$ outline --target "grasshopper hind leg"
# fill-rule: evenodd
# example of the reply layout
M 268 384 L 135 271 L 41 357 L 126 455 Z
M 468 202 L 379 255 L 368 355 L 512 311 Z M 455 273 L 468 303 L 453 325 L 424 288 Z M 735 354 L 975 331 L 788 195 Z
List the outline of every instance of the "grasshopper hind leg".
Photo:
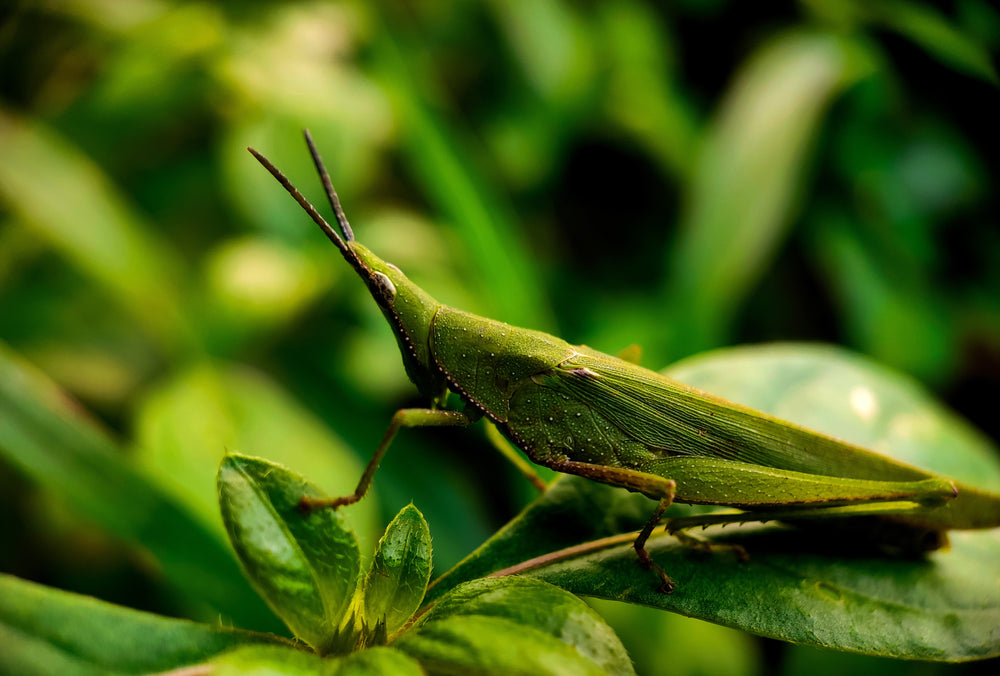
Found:
M 660 579 L 661 583 L 657 589 L 663 593 L 669 594 L 673 592 L 677 584 L 664 570 L 653 561 L 645 545 L 653 530 L 659 525 L 665 512 L 673 500 L 673 496 L 661 498 L 656 509 L 632 544 L 641 565 L 645 568 L 654 571 Z
M 643 494 L 660 502 L 632 544 L 640 563 L 643 568 L 653 571 L 659 578 L 658 590 L 664 593 L 671 593 L 678 585 L 662 568 L 653 561 L 645 545 L 654 530 L 660 523 L 666 510 L 673 502 L 676 492 L 676 481 L 637 470 L 565 460 L 567 461 L 550 461 L 543 464 L 560 472 L 576 475 Z

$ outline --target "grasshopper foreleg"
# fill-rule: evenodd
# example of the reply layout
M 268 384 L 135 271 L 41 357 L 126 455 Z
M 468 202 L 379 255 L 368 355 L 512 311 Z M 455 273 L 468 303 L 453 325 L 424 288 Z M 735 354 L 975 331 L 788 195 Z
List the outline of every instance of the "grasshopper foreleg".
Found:
M 307 512 L 322 508 L 336 508 L 355 503 L 364 497 L 373 482 L 373 478 L 388 448 L 399 429 L 405 427 L 467 426 L 474 421 L 465 412 L 420 408 L 418 409 L 400 409 L 394 414 L 382 440 L 368 463 L 354 492 L 348 495 L 335 498 L 311 498 L 304 495 L 299 502 L 299 508 Z

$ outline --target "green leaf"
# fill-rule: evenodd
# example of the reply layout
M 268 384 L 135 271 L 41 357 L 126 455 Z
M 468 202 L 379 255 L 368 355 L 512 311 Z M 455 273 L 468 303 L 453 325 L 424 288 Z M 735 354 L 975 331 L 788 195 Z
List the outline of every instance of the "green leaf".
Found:
M 450 675 L 482 674 L 487 675 L 561 676 L 607 673 L 594 662 L 583 656 L 572 646 L 540 630 L 500 617 L 481 616 L 461 617 L 455 616 L 422 625 L 420 631 L 407 633 L 394 646 L 419 661 L 423 668 L 433 674 Z
M 276 637 L 162 617 L 113 605 L 91 598 L 49 588 L 9 576 L 0 574 L 0 669 L 0 673 L 25 675 L 74 674 L 141 674 L 168 670 L 197 662 L 241 644 L 278 642 Z
M 424 676 L 425 672 L 415 660 L 399 650 L 385 647 L 370 648 L 341 657 L 333 658 L 322 658 L 314 654 L 279 646 L 249 646 L 237 648 L 212 659 L 212 676 L 412 676 Z
M 673 338 L 673 356 L 719 345 L 725 338 L 736 309 L 767 266 L 789 230 L 798 197 L 806 177 L 810 153 L 827 107 L 844 88 L 857 81 L 870 67 L 866 53 L 860 45 L 839 37 L 800 31 L 771 40 L 743 67 L 705 136 L 690 185 L 677 243 L 671 250 L 667 296 L 679 315 L 672 319 L 673 325 L 683 327 Z
M 595 662 L 608 673 L 623 674 L 634 673 L 628 654 L 615 633 L 597 613 L 578 598 L 557 587 L 528 578 L 511 577 L 479 579 L 463 584 L 441 598 L 421 619 L 420 623 L 413 631 L 419 634 L 427 624 L 453 618 L 466 617 L 492 617 L 510 620 L 526 628 L 536 629 L 575 647 L 579 654 Z
M 558 585 L 574 593 L 651 605 L 777 639 L 887 657 L 945 661 L 980 659 L 1000 655 L 996 629 L 1000 620 L 1000 597 L 994 583 L 1000 573 L 996 535 L 979 532 L 953 533 L 951 549 L 917 560 L 896 559 L 856 550 L 852 541 L 821 531 L 808 533 L 771 527 L 748 526 L 720 542 L 742 545 L 749 554 L 749 561 L 741 564 L 731 552 L 717 550 L 706 556 L 663 536 L 649 546 L 651 555 L 680 585 L 671 596 L 657 592 L 648 572 L 639 568 L 629 545 L 548 566 L 528 574 Z
M 951 531 L 952 547 L 920 558 L 893 558 L 865 547 L 849 529 L 841 533 L 833 522 L 793 530 L 775 524 L 716 529 L 715 539 L 744 546 L 750 561 L 741 564 L 733 553 L 719 548 L 706 555 L 659 534 L 650 541 L 651 556 L 680 584 L 672 595 L 657 593 L 652 575 L 639 567 L 627 536 L 619 545 L 570 557 L 524 573 L 576 593 L 649 605 L 783 640 L 874 655 L 927 660 L 959 661 L 1000 655 L 1000 588 L 1000 544 L 995 531 Z M 744 404 L 995 491 L 1000 473 L 995 449 L 984 438 L 921 391 L 913 382 L 842 350 L 816 346 L 780 345 L 721 351 L 689 360 L 668 370 L 672 376 Z M 652 502 L 594 482 L 571 476 L 560 480 L 487 543 L 434 584 L 428 596 L 435 598 L 459 582 L 519 563 L 554 550 L 640 527 L 653 508 Z
M 61 499 L 76 513 L 102 527 L 120 539 L 146 548 L 158 561 L 165 577 L 185 600 L 207 605 L 244 627 L 259 629 L 280 628 L 246 583 L 228 547 L 186 509 L 128 461 L 126 454 L 71 400 L 45 376 L 0 344 L 0 455 L 51 493 L 51 499 Z
M 942 62 L 965 73 L 995 84 L 999 82 L 990 52 L 971 35 L 956 28 L 934 8 L 925 4 L 890 0 L 881 0 L 866 5 L 865 9 L 869 12 L 872 19 L 896 31 L 919 45 Z
M 408 505 L 392 520 L 379 544 L 363 586 L 364 616 L 368 628 L 382 627 L 385 634 L 391 635 L 407 621 L 417 609 L 424 596 L 431 570 L 431 542 L 429 529 L 422 515 L 413 505 Z
M 337 670 L 332 672 L 330 676 L 422 676 L 426 673 L 417 661 L 397 649 L 384 647 L 374 647 L 350 654 L 340 659 L 337 664 Z
M 229 455 L 223 460 L 218 477 L 219 499 L 224 521 L 235 549 L 251 582 L 272 609 L 298 637 L 322 653 L 333 641 L 356 587 L 360 568 L 360 555 L 356 539 L 337 510 L 321 509 L 305 515 L 297 507 L 302 496 L 321 497 L 323 493 L 300 477 L 273 463 L 240 455 Z
M 765 644 L 745 632 L 654 608 L 602 599 L 588 598 L 588 602 L 608 623 L 626 646 L 638 674 L 666 676 L 670 674 L 710 674 L 714 676 L 754 676 L 761 673 L 761 650 Z M 786 675 L 809 673 L 783 670 Z M 841 654 L 823 650 L 824 655 Z M 669 646 L 669 655 L 665 654 L 664 646 Z M 782 667 L 788 659 L 782 658 Z
M 322 676 L 337 673 L 338 660 L 328 660 L 311 653 L 289 647 L 279 646 L 244 646 L 229 651 L 211 660 L 211 670 L 204 672 L 216 676 Z

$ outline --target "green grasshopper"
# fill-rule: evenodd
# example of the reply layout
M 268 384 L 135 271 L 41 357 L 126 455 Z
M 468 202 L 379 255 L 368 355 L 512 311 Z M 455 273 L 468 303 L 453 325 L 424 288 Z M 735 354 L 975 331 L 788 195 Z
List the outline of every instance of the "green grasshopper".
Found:
M 408 376 L 431 407 L 397 410 L 352 495 L 329 499 L 302 499 L 304 509 L 347 506 L 363 498 L 396 432 L 402 427 L 467 426 L 484 417 L 536 464 L 641 493 L 659 502 L 633 545 L 642 566 L 657 572 L 662 592 L 673 591 L 675 582 L 655 564 L 644 545 L 672 502 L 731 506 L 745 511 L 674 519 L 667 525 L 672 532 L 710 524 L 781 519 L 787 521 L 874 516 L 892 521 L 892 527 L 939 546 L 947 529 L 1000 526 L 1000 497 L 973 488 L 959 487 L 952 481 L 853 445 L 692 388 L 638 365 L 538 331 L 519 328 L 443 305 L 409 280 L 396 266 L 382 260 L 356 240 L 309 132 L 304 135 L 339 226 L 339 234 L 272 163 L 252 148 L 248 149 L 313 219 L 364 281 L 394 331 Z M 449 389 L 466 403 L 462 411 L 444 409 Z

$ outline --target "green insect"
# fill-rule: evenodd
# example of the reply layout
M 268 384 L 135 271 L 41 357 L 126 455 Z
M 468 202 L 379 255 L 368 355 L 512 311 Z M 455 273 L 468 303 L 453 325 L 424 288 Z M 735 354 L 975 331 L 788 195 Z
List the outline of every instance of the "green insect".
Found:
M 744 512 L 673 519 L 667 525 L 672 532 L 709 524 L 780 519 L 792 521 L 866 516 L 889 520 L 902 541 L 921 541 L 923 549 L 940 546 L 948 529 L 985 528 L 1000 525 L 1000 496 L 969 488 L 854 445 L 741 406 L 680 383 L 635 364 L 537 331 L 519 328 L 443 305 L 409 280 L 396 266 L 384 261 L 356 241 L 310 135 L 305 136 L 341 231 L 336 232 L 278 169 L 254 149 L 249 149 L 321 228 L 363 280 L 394 331 L 409 378 L 431 403 L 429 408 L 398 410 L 352 495 L 326 500 L 304 500 L 304 508 L 340 507 L 363 498 L 392 439 L 401 427 L 467 426 L 484 417 L 538 465 L 638 492 L 658 501 L 656 509 L 633 543 L 640 563 L 658 574 L 662 591 L 670 593 L 676 583 L 654 563 L 644 545 L 671 502 L 732 506 Z M 466 402 L 462 411 L 444 409 L 449 389 Z

